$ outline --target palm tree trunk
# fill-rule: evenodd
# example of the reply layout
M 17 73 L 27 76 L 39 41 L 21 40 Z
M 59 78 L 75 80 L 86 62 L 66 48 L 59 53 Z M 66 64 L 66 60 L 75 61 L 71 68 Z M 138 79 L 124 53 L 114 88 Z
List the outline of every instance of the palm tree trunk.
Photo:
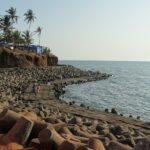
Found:
M 31 22 L 29 24 L 29 34 L 30 34 Z M 28 50 L 29 48 L 29 42 L 27 43 L 28 45 Z
M 29 31 L 30 33 L 31 24 L 30 22 L 29 25 Z
M 39 45 L 40 47 L 41 36 L 40 34 L 39 37 Z

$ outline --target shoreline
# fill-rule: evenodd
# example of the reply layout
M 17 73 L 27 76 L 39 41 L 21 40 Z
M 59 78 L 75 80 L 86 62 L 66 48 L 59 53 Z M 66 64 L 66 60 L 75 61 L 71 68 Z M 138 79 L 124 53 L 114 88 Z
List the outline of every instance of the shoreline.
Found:
M 146 121 L 141 118 L 139 117 L 141 116 L 134 117 L 131 115 L 127 116 L 126 114 L 123 114 L 116 110 L 116 108 L 110 108 L 112 109 L 105 108 L 104 110 L 100 109 L 97 109 L 84 104 L 85 103 L 82 103 L 76 104 L 76 102 L 72 100 L 73 101 L 66 101 L 65 98 L 61 98 L 61 95 L 62 97 L 65 93 L 66 92 L 65 89 L 68 85 L 74 85 L 78 86 L 80 84 L 89 83 L 87 82 L 94 82 L 102 80 L 106 80 L 110 77 L 113 75 L 111 75 L 107 78 L 106 78 L 98 80 L 91 79 L 92 80 L 90 81 L 90 79 L 86 79 L 88 77 L 84 77 L 82 80 L 82 78 L 78 80 L 78 78 L 75 82 L 74 79 L 71 79 L 71 81 L 67 83 L 64 81 L 60 81 L 61 83 L 58 82 L 58 83 L 54 85 L 55 93 L 55 98 L 62 101 L 66 102 L 70 105 L 74 105 L 85 108 L 86 109 L 90 109 L 91 111 L 104 112 L 109 113 L 123 117 L 131 119 L 134 119 L 136 121 L 141 120 L 139 121 L 146 122 Z
M 107 79 L 110 75 L 106 74 L 102 74 L 97 72 L 87 71 L 83 71 L 77 68 L 70 66 L 62 65 L 64 66 L 59 66 L 47 68 L 25 68 L 5 69 L 0 72 L 2 75 L 4 72 L 4 81 L 0 80 L 4 84 L 5 80 L 9 80 L 12 91 L 7 92 L 6 97 L 1 100 L 1 111 L 5 108 L 20 114 L 24 114 L 30 112 L 34 113 L 34 115 L 37 115 L 40 120 L 45 122 L 47 127 L 47 123 L 51 123 L 54 127 L 56 123 L 60 123 L 59 128 L 67 127 L 78 140 L 80 139 L 79 143 L 86 144 L 89 139 L 94 138 L 100 138 L 105 148 L 109 147 L 115 138 L 116 143 L 121 143 L 124 147 L 124 143 L 128 145 L 132 148 L 137 144 L 140 139 L 143 139 L 150 135 L 150 129 L 149 125 L 140 120 L 125 117 L 117 115 L 111 113 L 107 113 L 102 111 L 92 110 L 69 103 L 59 99 L 60 95 L 62 95 L 65 91 L 62 89 L 66 86 L 70 84 L 77 84 L 94 81 Z M 33 93 L 33 83 L 40 83 L 41 88 L 39 93 Z M 55 130 L 65 139 L 64 135 L 65 133 L 60 131 L 57 129 Z M 9 89 L 9 83 L 6 89 Z M 23 77 L 23 82 L 18 79 L 22 79 Z M 16 81 L 17 85 L 15 85 L 14 80 Z M 28 118 L 29 118 L 33 115 L 29 115 Z M 49 85 L 47 80 L 49 79 Z M 28 80 L 28 83 L 24 82 Z M 2 121 L 0 116 L 0 122 Z M 8 75 L 6 79 L 6 74 Z M 37 131 L 40 133 L 40 130 Z M 5 85 L 3 88 L 5 89 Z M 82 139 L 86 139 L 85 141 Z M 20 87 L 20 89 L 17 88 Z

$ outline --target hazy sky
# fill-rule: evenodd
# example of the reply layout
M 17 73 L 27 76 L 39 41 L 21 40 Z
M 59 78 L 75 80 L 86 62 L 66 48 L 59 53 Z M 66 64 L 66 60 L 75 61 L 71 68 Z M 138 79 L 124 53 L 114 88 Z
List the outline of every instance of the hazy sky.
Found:
M 27 0 L 0 0 L 0 15 L 3 15 L 5 10 L 12 6 L 16 8 L 18 13 L 20 17 L 18 24 L 19 30 L 24 30 L 28 28 L 28 26 L 23 20 L 23 15 L 25 11 L 29 8 L 33 10 L 37 18 L 37 19 L 32 25 L 31 29 L 34 31 L 38 25 L 43 27 L 41 44 L 45 46 L 49 46 L 54 54 L 55 54 L 61 59 L 86 60 L 150 60 L 150 0 Z M 34 41 L 37 43 L 37 40 Z

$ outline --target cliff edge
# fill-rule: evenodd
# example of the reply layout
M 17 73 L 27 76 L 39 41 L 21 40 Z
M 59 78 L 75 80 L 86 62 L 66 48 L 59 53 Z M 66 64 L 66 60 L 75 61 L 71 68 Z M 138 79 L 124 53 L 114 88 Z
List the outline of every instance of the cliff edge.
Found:
M 42 67 L 53 66 L 57 65 L 58 61 L 58 57 L 55 57 L 57 56 L 51 54 L 47 55 L 41 55 L 34 53 L 23 50 L 25 51 L 23 51 L 15 49 L 16 50 L 11 50 L 6 48 L 0 47 L 0 68 L 4 68 L 21 67 L 35 67 L 33 66 Z

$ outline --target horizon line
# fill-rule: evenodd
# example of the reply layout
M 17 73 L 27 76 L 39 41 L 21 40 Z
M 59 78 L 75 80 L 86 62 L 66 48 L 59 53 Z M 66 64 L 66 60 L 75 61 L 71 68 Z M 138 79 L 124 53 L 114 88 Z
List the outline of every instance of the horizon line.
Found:
M 107 61 L 120 62 L 150 62 L 150 60 L 90 60 L 82 59 L 76 60 L 78 59 L 61 59 L 57 61 Z

